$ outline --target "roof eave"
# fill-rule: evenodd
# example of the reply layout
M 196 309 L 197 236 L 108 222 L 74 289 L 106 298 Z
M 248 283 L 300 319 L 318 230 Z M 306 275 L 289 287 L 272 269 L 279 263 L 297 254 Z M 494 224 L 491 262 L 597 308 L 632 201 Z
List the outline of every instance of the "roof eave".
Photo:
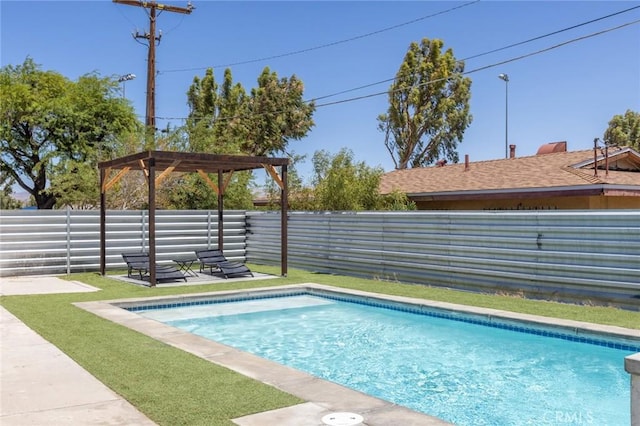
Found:
M 421 193 L 408 193 L 407 197 L 414 201 L 437 201 L 460 200 L 480 200 L 493 199 L 516 198 L 522 199 L 529 198 L 552 197 L 581 196 L 594 196 L 598 195 L 611 196 L 635 196 L 640 197 L 640 185 L 623 185 L 595 184 L 589 185 L 551 187 L 496 189 L 482 190 L 450 191 Z

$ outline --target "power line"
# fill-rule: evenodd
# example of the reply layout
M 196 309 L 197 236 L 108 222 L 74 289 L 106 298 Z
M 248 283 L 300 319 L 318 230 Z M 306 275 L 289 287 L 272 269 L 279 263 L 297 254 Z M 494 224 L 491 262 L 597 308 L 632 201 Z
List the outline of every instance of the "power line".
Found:
M 640 5 L 617 12 L 598 18 L 575 25 L 559 30 L 536 37 L 520 42 L 512 44 L 496 49 L 486 52 L 478 54 L 462 59 L 464 61 L 487 55 L 493 53 L 504 50 L 524 44 L 542 39 L 550 36 L 555 35 L 593 23 L 618 15 L 640 8 Z
M 434 17 L 448 13 L 479 2 L 481 0 L 475 0 L 454 7 L 402 23 L 378 30 L 349 38 L 312 47 L 299 50 L 276 55 L 237 62 L 233 63 L 202 67 L 185 68 L 161 71 L 161 73 L 167 73 L 193 71 L 205 70 L 209 68 L 222 68 L 259 62 L 291 56 L 309 52 L 350 42 L 368 37 L 409 25 Z
M 548 33 L 539 36 L 505 46 L 485 52 L 473 55 L 459 60 L 461 62 L 463 62 L 515 47 L 539 40 L 587 25 L 640 8 L 640 5 L 617 12 L 588 21 Z M 357 87 L 314 98 L 315 101 L 359 90 L 373 86 L 394 81 L 395 77 L 383 80 Z
M 229 66 L 238 65 L 287 56 L 310 51 L 326 47 L 343 43 L 387 31 L 455 10 L 479 2 L 477 0 L 443 11 L 390 27 L 362 35 L 316 47 L 260 59 L 257 59 L 224 65 L 219 65 L 207 68 L 217 68 L 225 66 Z M 638 9 L 640 5 L 638 5 L 594 19 L 577 24 L 519 42 L 514 43 L 495 49 L 477 54 L 461 59 L 462 62 L 477 58 L 539 40 L 597 22 Z M 388 83 L 394 81 L 395 77 L 382 80 L 314 98 L 305 102 L 310 102 L 328 98 L 360 90 L 381 84 Z M 171 72 L 199 70 L 206 68 L 189 68 L 191 69 L 174 70 L 164 72 Z M 380 95 L 378 94 L 360 96 L 352 99 L 356 100 L 361 99 Z M 498 66 L 512 61 L 508 60 L 488 67 Z M 316 106 L 330 105 L 334 103 L 322 104 Z
M 508 59 L 483 66 L 461 73 L 461 75 L 466 75 L 482 71 L 544 53 L 580 41 L 614 31 L 640 23 L 640 19 L 582 36 L 556 44 L 546 48 Z M 318 108 L 356 101 L 383 95 L 393 93 L 393 90 L 385 90 L 387 91 L 373 93 L 356 97 L 349 98 L 337 101 L 314 105 Z M 415 85 L 419 87 L 445 80 L 448 78 L 439 78 L 441 79 L 431 80 Z M 159 119 L 170 120 L 186 120 L 186 117 L 158 117 Z M 217 120 L 228 120 L 247 117 L 243 115 L 243 116 L 221 117 Z M 281 111 L 267 112 L 254 115 L 263 115 L 283 112 Z M 309 103 L 318 99 L 317 97 L 313 100 L 303 102 Z
M 640 23 L 640 19 L 623 24 L 615 27 L 600 31 L 576 38 L 533 52 L 477 68 L 461 73 L 463 75 L 470 74 L 496 67 L 550 51 L 569 44 L 597 36 L 626 27 Z M 342 100 L 338 101 L 321 104 L 316 105 L 316 108 L 354 101 L 386 94 L 394 92 L 391 90 L 380 92 Z M 446 79 L 442 78 L 436 80 L 432 80 L 416 85 L 416 87 L 419 87 L 441 81 Z

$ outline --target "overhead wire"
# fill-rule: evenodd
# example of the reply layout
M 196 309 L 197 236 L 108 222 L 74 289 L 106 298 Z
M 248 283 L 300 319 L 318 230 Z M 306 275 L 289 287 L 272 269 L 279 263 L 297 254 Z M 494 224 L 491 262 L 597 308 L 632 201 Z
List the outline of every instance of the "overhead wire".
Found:
M 136 27 L 136 33 L 137 31 L 137 25 L 122 12 L 121 8 L 116 8 L 122 17 L 130 23 L 135 27 Z M 144 46 L 147 46 L 147 44 L 139 41 L 135 36 L 132 32 L 132 34 L 135 42 Z M 148 11 L 147 14 L 148 16 Z
M 503 47 L 478 54 L 462 59 L 464 61 L 477 58 L 483 56 L 494 53 L 531 42 L 535 41 L 551 36 L 559 34 L 563 32 L 571 30 L 587 25 L 634 10 L 640 8 L 640 5 L 638 5 L 627 9 L 594 19 L 549 33 L 536 37 L 523 41 L 511 44 Z
M 291 56 L 309 52 L 346 43 L 365 38 L 412 24 L 431 18 L 445 14 L 474 4 L 480 2 L 480 0 L 474 0 L 463 4 L 455 6 L 448 9 L 424 16 L 405 22 L 378 30 L 348 38 L 312 47 L 290 52 L 270 56 L 237 62 L 212 66 L 187 68 L 167 70 L 160 71 L 160 73 L 168 73 L 194 71 L 205 70 L 209 68 L 221 68 L 242 65 L 259 62 Z
M 607 33 L 616 30 L 640 23 L 640 19 L 614 27 L 579 37 L 542 49 L 522 55 L 480 67 L 467 71 L 461 73 L 461 75 L 466 75 L 493 68 L 509 63 L 517 61 L 553 50 L 561 47 L 570 44 Z M 329 102 L 321 104 L 317 104 L 315 108 L 350 102 L 382 95 L 402 90 L 398 89 L 396 90 L 389 90 L 342 100 L 333 102 Z M 415 87 L 421 87 L 430 84 L 448 79 L 449 78 L 439 78 L 441 79 L 432 80 L 415 85 Z
M 479 2 L 477 0 L 442 11 L 389 27 L 362 35 L 315 47 L 270 57 L 239 62 L 226 65 L 219 65 L 207 68 L 216 68 L 250 63 L 297 54 L 335 45 L 355 40 L 421 21 L 425 19 L 443 14 Z M 536 41 L 600 21 L 635 10 L 640 8 L 640 4 L 626 9 L 593 19 L 525 40 L 507 45 L 502 47 L 477 54 L 458 60 L 463 62 Z M 395 77 L 386 79 L 352 88 L 313 98 L 303 102 L 308 102 L 316 101 L 360 90 L 382 84 L 394 81 Z M 172 70 L 163 72 L 174 72 L 192 70 L 199 70 L 204 68 L 191 68 L 193 69 Z M 354 98 L 354 100 L 375 96 L 380 94 L 373 94 Z M 488 67 L 498 66 L 511 61 L 508 61 Z M 319 105 L 331 105 L 331 103 Z M 341 103 L 345 101 L 338 101 Z
M 475 0 L 451 8 L 378 30 L 341 40 L 309 48 L 277 55 L 222 65 L 215 65 L 211 67 L 201 67 L 159 71 L 157 73 L 181 72 L 241 65 L 300 54 L 353 41 L 399 28 L 456 10 L 479 2 L 481 0 Z M 640 8 L 638 5 L 591 20 L 515 43 L 467 57 L 459 60 L 463 62 L 522 45 L 549 37 L 625 13 Z M 356 91 L 394 81 L 394 77 L 321 96 L 303 102 L 308 103 Z M 519 57 L 483 67 L 464 73 L 467 74 L 494 67 L 530 56 L 536 55 L 582 39 L 578 38 L 546 49 Z M 376 93 L 360 96 L 339 101 L 315 105 L 317 107 L 338 104 L 381 95 L 390 91 Z M 622 26 L 585 36 L 587 38 L 627 26 Z M 156 117 L 160 119 L 176 119 L 185 120 L 185 117 L 175 118 Z M 177 28 L 182 22 L 170 30 Z M 631 25 L 638 22 L 632 22 L 627 25 Z M 131 22 L 124 14 L 123 17 Z M 135 40 L 141 44 L 145 44 Z
M 568 40 L 542 49 L 497 62 L 460 73 L 462 75 L 466 75 L 482 71 L 537 55 L 580 41 L 614 31 L 640 23 L 639 19 L 613 27 Z M 395 90 L 385 90 L 385 91 L 349 98 L 337 101 L 323 103 L 314 105 L 317 108 L 352 102 L 383 95 L 393 93 Z M 426 81 L 415 86 L 420 87 L 424 86 L 448 79 L 448 77 Z M 186 120 L 186 117 L 157 117 L 155 118 L 166 120 Z M 243 118 L 247 116 L 239 115 L 241 116 L 223 117 L 217 119 L 225 121 L 239 118 Z M 255 116 L 277 113 L 282 111 L 273 111 L 255 114 Z M 319 98 L 315 98 L 310 101 L 303 101 L 307 103 L 313 102 Z M 399 91 L 402 89 L 396 89 L 395 91 Z
M 135 27 L 137 27 L 135 23 L 124 14 L 121 9 L 123 8 L 116 8 L 123 18 L 126 20 Z
M 640 5 L 630 8 L 578 24 L 558 30 L 538 36 L 522 41 L 510 44 L 502 47 L 477 54 L 461 59 L 458 61 L 463 62 L 515 47 L 539 40 L 590 24 L 615 16 L 640 8 Z M 317 100 L 324 99 L 359 90 L 381 84 L 390 82 L 395 80 L 395 77 L 393 77 L 353 88 L 314 98 L 313 100 Z
M 187 16 L 186 14 L 180 14 L 180 20 L 178 23 L 168 30 L 164 32 L 164 36 L 165 35 L 169 34 L 181 26 L 184 22 Z

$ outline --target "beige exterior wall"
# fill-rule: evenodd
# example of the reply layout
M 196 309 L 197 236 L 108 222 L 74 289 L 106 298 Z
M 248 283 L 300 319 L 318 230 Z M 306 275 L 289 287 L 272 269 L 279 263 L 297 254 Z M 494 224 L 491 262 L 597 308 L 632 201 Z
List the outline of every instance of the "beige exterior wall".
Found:
M 525 199 L 500 199 L 433 201 L 416 201 L 417 210 L 556 210 L 585 209 L 640 209 L 640 197 L 616 197 L 594 196 L 568 197 L 529 198 Z

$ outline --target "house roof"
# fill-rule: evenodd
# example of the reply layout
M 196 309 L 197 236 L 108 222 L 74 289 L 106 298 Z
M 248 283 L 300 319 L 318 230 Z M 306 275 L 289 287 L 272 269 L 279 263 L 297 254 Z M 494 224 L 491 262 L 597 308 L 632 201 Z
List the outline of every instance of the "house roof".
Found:
M 383 175 L 380 186 L 380 193 L 386 194 L 396 190 L 406 193 L 410 196 L 422 196 L 430 194 L 457 193 L 475 193 L 539 191 L 558 189 L 566 191 L 597 187 L 628 189 L 640 192 L 640 154 L 629 148 L 609 149 L 609 172 L 605 172 L 605 155 L 599 152 L 597 157 L 598 173 L 594 176 L 594 150 L 562 152 L 553 152 L 531 156 L 486 161 L 470 162 L 467 169 L 464 163 L 392 171 Z

